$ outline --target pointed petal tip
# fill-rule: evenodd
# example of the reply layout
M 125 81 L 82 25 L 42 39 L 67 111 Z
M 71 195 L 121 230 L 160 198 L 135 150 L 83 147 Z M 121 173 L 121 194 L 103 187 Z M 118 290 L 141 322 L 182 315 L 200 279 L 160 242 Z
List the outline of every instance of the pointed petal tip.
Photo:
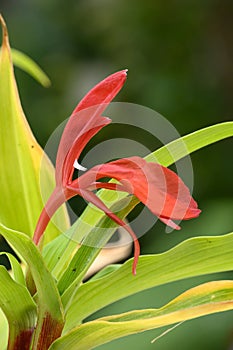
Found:
M 116 89 L 118 85 L 118 92 L 124 84 L 127 78 L 127 75 L 128 69 L 124 69 L 116 72 L 106 77 L 102 82 L 106 82 L 110 81 L 115 85 Z
M 136 239 L 138 238 L 134 239 L 134 258 L 132 268 L 132 273 L 135 277 L 136 275 L 136 270 L 137 266 L 140 253 L 140 245 L 138 239 Z
M 121 87 L 122 86 L 127 78 L 128 69 L 123 69 L 125 70 L 121 70 L 114 73 L 105 78 L 105 80 L 111 79 L 110 80 L 114 81 L 118 82 L 116 81 L 122 82 L 122 83 Z
M 124 69 L 123 72 L 125 76 L 126 79 L 128 74 L 128 69 Z
M 125 69 L 123 69 L 119 71 L 117 71 L 111 75 L 117 74 L 119 74 L 126 75 L 127 77 L 128 70 L 126 67 Z
M 199 216 L 201 214 L 202 210 L 198 209 L 195 210 L 196 216 Z
M 121 71 L 126 75 L 124 76 L 127 76 L 128 70 L 127 68 Z
M 134 258 L 132 266 L 132 275 L 135 276 L 136 276 L 137 272 L 138 257 L 140 256 L 138 256 L 135 254 L 133 255 L 135 255 L 137 256 L 134 256 Z
M 189 219 L 195 218 L 200 216 L 198 215 L 200 215 L 202 211 L 200 209 L 196 208 L 190 208 L 189 211 L 189 216 L 188 214 L 187 219 L 191 218 Z

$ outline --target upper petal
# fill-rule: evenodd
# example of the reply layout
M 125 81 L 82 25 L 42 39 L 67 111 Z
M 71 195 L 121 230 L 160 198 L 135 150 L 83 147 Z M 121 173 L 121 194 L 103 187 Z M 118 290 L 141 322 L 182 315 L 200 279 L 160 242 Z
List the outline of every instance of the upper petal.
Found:
M 62 135 L 58 150 L 56 164 L 56 178 L 57 184 L 63 183 L 64 185 L 72 179 L 73 171 L 73 164 L 91 138 L 102 128 L 111 122 L 110 118 L 101 117 L 102 112 L 121 89 L 126 79 L 126 70 L 122 70 L 109 76 L 98 84 L 91 90 L 87 94 L 76 107 L 71 116 L 66 126 Z

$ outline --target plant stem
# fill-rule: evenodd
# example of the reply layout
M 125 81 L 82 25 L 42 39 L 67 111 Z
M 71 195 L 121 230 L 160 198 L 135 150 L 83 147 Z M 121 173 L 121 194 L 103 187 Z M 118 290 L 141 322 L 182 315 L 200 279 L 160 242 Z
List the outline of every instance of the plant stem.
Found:
M 53 319 L 49 313 L 47 313 L 41 324 L 38 324 L 36 329 L 35 336 L 33 343 L 32 350 L 48 350 L 50 346 L 56 339 L 60 337 L 63 328 L 63 324 Z

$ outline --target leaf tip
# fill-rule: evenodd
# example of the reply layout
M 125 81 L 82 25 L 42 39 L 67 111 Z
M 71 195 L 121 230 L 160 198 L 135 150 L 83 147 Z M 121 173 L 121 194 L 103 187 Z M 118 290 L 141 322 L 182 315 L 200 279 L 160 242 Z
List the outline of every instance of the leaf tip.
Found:
M 1 13 L 0 14 L 0 22 L 2 29 L 2 45 L 7 45 L 8 43 L 8 33 L 6 24 L 4 19 Z

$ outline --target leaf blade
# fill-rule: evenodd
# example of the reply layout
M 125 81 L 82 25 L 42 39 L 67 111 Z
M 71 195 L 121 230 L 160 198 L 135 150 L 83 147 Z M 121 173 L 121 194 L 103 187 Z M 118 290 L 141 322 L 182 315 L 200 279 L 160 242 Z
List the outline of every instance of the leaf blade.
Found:
M 4 313 L 8 321 L 9 327 L 9 332 L 8 349 L 15 349 L 16 344 L 23 349 L 29 349 L 30 342 L 34 329 L 37 316 L 37 310 L 36 305 L 31 296 L 29 292 L 24 285 L 19 284 L 12 279 L 6 269 L 2 266 L 0 266 L 0 278 L 1 282 L 0 295 L 0 306 Z
M 159 309 L 138 310 L 118 315 L 101 318 L 81 325 L 52 344 L 49 350 L 61 350 L 65 348 L 72 350 L 77 349 L 77 345 L 80 350 L 87 350 L 92 349 L 100 345 L 124 336 L 137 333 L 188 320 L 210 314 L 229 310 L 233 310 L 233 281 L 218 281 L 216 282 L 211 282 L 200 285 L 189 290 L 180 295 L 169 303 Z
M 24 275 L 22 268 L 22 267 L 19 262 L 11 253 L 1 252 L 0 251 L 0 255 L 5 255 L 8 259 L 10 263 L 12 271 L 12 273 L 14 280 L 20 284 L 25 285 L 26 287 L 26 283 Z
M 1 308 L 0 309 L 0 348 L 4 350 L 8 349 L 7 348 L 8 337 L 9 329 L 8 323 L 4 313 L 3 312 Z
M 5 170 L 0 173 L 0 186 L 1 190 L 0 203 L 0 221 L 7 226 L 26 233 L 30 236 L 32 235 L 39 215 L 43 207 L 43 200 L 41 196 L 41 192 L 40 179 L 45 191 L 45 195 L 49 195 L 54 186 L 54 169 L 51 163 L 35 139 L 31 131 L 23 111 L 20 100 L 15 79 L 8 36 L 7 27 L 2 17 L 0 15 L 0 21 L 3 31 L 3 40 L 0 52 L 0 122 L 1 126 L 0 131 L 0 151 L 1 167 Z M 64 206 L 62 207 L 50 225 L 46 238 L 47 242 L 61 232 L 59 228 L 66 230 L 69 226 L 68 215 Z M 41 160 L 44 159 L 43 169 L 41 169 Z
M 40 341 L 40 336 L 44 336 L 40 332 L 46 322 L 50 322 L 48 326 L 54 325 L 54 329 L 50 329 L 52 339 L 54 332 L 59 335 L 63 327 L 64 321 L 63 309 L 60 297 L 54 279 L 46 267 L 44 262 L 38 249 L 27 235 L 17 231 L 9 229 L 0 224 L 0 233 L 13 248 L 26 262 L 30 270 L 36 286 L 38 297 L 38 320 L 36 330 L 34 336 L 34 344 L 38 344 Z M 47 341 L 50 341 L 49 336 Z
M 95 281 L 88 282 L 79 287 L 76 293 L 72 303 L 67 311 L 65 329 L 66 331 L 72 329 L 76 322 L 80 322 L 88 316 L 107 305 L 128 296 L 136 293 L 156 286 L 186 278 L 212 273 L 233 270 L 233 264 L 232 258 L 233 248 L 233 233 L 220 236 L 205 236 L 192 238 L 183 242 L 166 252 L 161 254 L 140 256 L 138 264 L 138 271 L 136 276 L 131 276 L 131 260 L 129 260 L 121 266 L 118 270 L 107 276 Z M 82 304 L 78 302 L 82 299 Z
M 11 53 L 13 62 L 13 64 L 24 71 L 30 75 L 44 87 L 48 87 L 52 84 L 50 80 L 43 70 L 41 69 L 37 63 L 28 56 L 20 51 L 15 49 L 11 49 Z

